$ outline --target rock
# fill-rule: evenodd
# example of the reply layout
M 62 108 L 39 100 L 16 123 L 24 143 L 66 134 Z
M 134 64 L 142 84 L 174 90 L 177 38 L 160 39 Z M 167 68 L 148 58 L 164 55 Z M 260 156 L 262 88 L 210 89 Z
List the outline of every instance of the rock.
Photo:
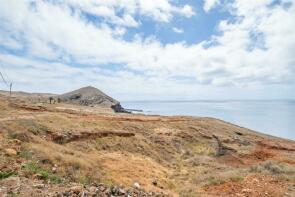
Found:
M 115 111 L 113 112 L 120 113 L 130 113 L 130 112 L 126 110 L 122 107 L 120 103 L 118 103 L 116 104 L 111 106 L 111 108 Z
M 20 188 L 21 182 L 19 177 L 10 177 L 5 179 L 4 179 L 0 181 L 0 185 L 3 186 L 7 187 L 10 191 L 17 192 L 18 192 L 19 188 Z
M 242 189 L 242 192 L 245 193 L 251 193 L 252 190 L 248 188 L 244 189 Z
M 102 184 L 99 184 L 98 187 L 99 191 L 103 192 L 108 188 Z
M 14 156 L 17 155 L 17 151 L 14 149 L 9 148 L 4 150 L 6 155 L 10 156 Z
M 92 186 L 89 188 L 89 192 L 94 193 L 96 193 L 98 189 L 94 186 Z
M 2 197 L 8 196 L 7 192 L 7 188 L 3 187 L 1 188 L 0 189 L 0 196 L 4 196 Z
M 43 178 L 42 174 L 36 173 L 38 174 L 34 174 L 33 176 L 33 179 L 40 180 L 44 179 Z
M 140 184 L 137 182 L 136 181 L 133 185 L 134 188 L 139 189 L 140 189 Z
M 45 187 L 45 184 L 37 184 L 33 185 L 34 188 L 41 189 Z
M 158 185 L 156 184 L 158 184 L 156 179 L 155 178 L 152 182 L 153 185 L 156 186 Z
M 118 194 L 121 195 L 127 194 L 126 193 L 126 191 L 124 189 L 120 188 L 118 190 Z
M 82 192 L 83 191 L 83 187 L 78 185 L 77 186 L 73 186 L 70 188 L 70 192 L 71 191 L 76 194 L 78 194 Z
M 57 167 L 52 167 L 52 172 L 55 173 L 56 173 L 57 169 Z
M 23 142 L 21 140 L 17 139 L 13 139 L 13 142 L 18 145 L 19 145 Z

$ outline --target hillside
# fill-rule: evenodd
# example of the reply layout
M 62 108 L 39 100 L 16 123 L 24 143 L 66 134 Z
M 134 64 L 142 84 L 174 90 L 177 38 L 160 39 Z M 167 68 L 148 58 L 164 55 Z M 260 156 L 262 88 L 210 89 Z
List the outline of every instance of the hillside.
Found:
M 110 108 L 114 110 L 116 112 L 127 112 L 120 104 L 118 101 L 107 95 L 98 89 L 90 86 L 88 86 L 70 92 L 58 95 L 57 94 L 41 93 L 29 93 L 25 92 L 17 91 L 12 92 L 12 96 L 16 98 L 20 98 L 33 103 L 46 103 L 50 101 L 49 99 L 52 98 L 52 102 L 59 102 L 76 105 L 96 107 L 105 108 Z M 9 96 L 9 92 L 0 90 L 0 95 Z
M 118 104 L 119 102 L 112 98 L 96 88 L 89 86 L 81 88 L 80 89 L 69 92 L 61 95 L 56 96 L 61 99 L 62 102 L 64 102 L 72 104 L 87 105 L 85 106 L 94 105 L 98 105 L 108 107 Z
M 295 196 L 295 142 L 266 135 L 219 120 L 211 118 L 172 116 L 154 116 L 114 113 L 106 108 L 84 106 L 69 102 L 64 102 L 52 104 L 44 103 L 35 103 L 23 97 L 11 98 L 0 94 L 0 196 L 175 196 Z M 92 100 L 92 94 L 88 95 L 83 93 L 84 89 L 64 95 L 60 99 L 65 99 L 82 92 L 81 100 L 85 98 Z M 118 102 L 106 96 L 107 104 L 113 104 Z

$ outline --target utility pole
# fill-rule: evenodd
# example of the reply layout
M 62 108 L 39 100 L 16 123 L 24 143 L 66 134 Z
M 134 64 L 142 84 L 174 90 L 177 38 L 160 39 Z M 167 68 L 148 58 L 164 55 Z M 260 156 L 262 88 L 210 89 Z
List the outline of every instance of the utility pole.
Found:
M 12 85 L 12 81 L 10 84 L 10 97 L 11 97 Z

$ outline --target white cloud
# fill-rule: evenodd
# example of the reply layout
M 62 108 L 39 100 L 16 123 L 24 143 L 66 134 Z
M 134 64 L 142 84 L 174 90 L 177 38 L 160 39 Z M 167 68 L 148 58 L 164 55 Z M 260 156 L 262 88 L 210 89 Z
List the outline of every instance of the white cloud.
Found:
M 141 14 L 151 16 L 154 20 L 162 22 L 169 22 L 173 16 L 174 13 L 177 13 L 186 17 L 190 17 L 194 15 L 195 14 L 191 6 L 187 5 L 185 5 L 182 7 L 176 6 L 171 4 L 169 0 L 154 0 L 152 1 L 140 0 L 138 1 L 139 5 L 139 11 Z
M 182 34 L 184 32 L 183 29 L 177 28 L 178 27 L 173 27 L 172 29 L 175 33 Z
M 204 0 L 204 4 L 203 9 L 207 12 L 208 12 L 215 7 L 220 4 L 220 0 Z
M 295 7 L 293 3 L 288 9 L 282 5 L 270 6 L 271 1 L 254 1 L 250 3 L 238 0 L 227 5 L 232 15 L 238 16 L 236 20 L 231 19 L 222 21 L 218 27 L 220 33 L 209 40 L 196 44 L 189 45 L 184 42 L 164 44 L 154 38 L 144 39 L 139 36 L 131 41 L 126 41 L 121 37 L 129 30 L 123 24 L 112 28 L 103 21 L 98 23 L 90 22 L 79 11 L 73 12 L 67 5 L 53 4 L 48 1 L 36 1 L 33 7 L 26 1 L 12 0 L 0 5 L 0 41 L 0 45 L 14 49 L 27 49 L 20 55 L 8 55 L 0 50 L 0 60 L 8 69 L 11 76 L 20 89 L 25 88 L 34 90 L 46 86 L 45 90 L 54 90 L 59 84 L 63 84 L 62 90 L 73 88 L 75 82 L 78 86 L 90 84 L 103 85 L 102 89 L 111 89 L 118 94 L 122 91 L 131 92 L 139 91 L 143 94 L 154 92 L 169 92 L 176 95 L 185 91 L 192 92 L 196 89 L 202 89 L 217 86 L 247 87 L 268 86 L 275 84 L 288 84 L 294 85 L 295 73 L 295 58 L 294 54 L 295 44 L 295 30 L 293 26 L 295 19 Z M 134 6 L 119 4 L 131 16 L 139 10 L 143 15 L 152 17 L 156 20 L 165 21 L 171 20 L 171 13 L 177 13 L 172 5 L 159 0 L 158 5 L 142 4 L 143 8 L 138 9 L 138 5 Z M 119 65 L 119 70 L 112 70 L 112 65 Z M 107 7 L 114 1 L 104 1 Z M 60 63 L 49 63 L 43 59 Z M 106 11 L 102 14 L 107 15 L 112 12 Z M 80 67 L 74 67 L 72 66 L 79 63 Z M 188 85 L 185 81 L 191 81 Z
M 143 0 L 111 0 L 107 1 L 103 0 L 86 0 L 88 1 L 80 0 L 68 0 L 64 1 L 58 0 L 54 1 L 60 3 L 69 5 L 86 13 L 91 14 L 97 16 L 103 17 L 109 22 L 119 25 L 131 27 L 137 27 L 140 23 L 133 18 L 138 14 L 143 16 L 147 16 L 158 22 L 170 22 L 173 17 L 173 15 L 178 14 L 186 17 L 190 17 L 195 14 L 191 6 L 187 5 L 181 6 L 174 5 L 173 1 L 167 0 L 155 0 L 151 1 Z M 118 12 L 123 13 L 123 17 L 118 16 Z
M 180 9 L 178 7 L 177 11 L 187 17 L 188 17 L 188 18 L 193 16 L 194 14 L 195 16 L 195 13 L 192 7 L 188 5 L 186 5 Z

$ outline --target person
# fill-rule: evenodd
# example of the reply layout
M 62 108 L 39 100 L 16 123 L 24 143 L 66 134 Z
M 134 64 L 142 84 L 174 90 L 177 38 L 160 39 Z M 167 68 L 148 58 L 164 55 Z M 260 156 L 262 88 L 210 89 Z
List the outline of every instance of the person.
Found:
M 53 97 L 49 97 L 50 104 L 52 104 L 53 99 L 54 101 Z

